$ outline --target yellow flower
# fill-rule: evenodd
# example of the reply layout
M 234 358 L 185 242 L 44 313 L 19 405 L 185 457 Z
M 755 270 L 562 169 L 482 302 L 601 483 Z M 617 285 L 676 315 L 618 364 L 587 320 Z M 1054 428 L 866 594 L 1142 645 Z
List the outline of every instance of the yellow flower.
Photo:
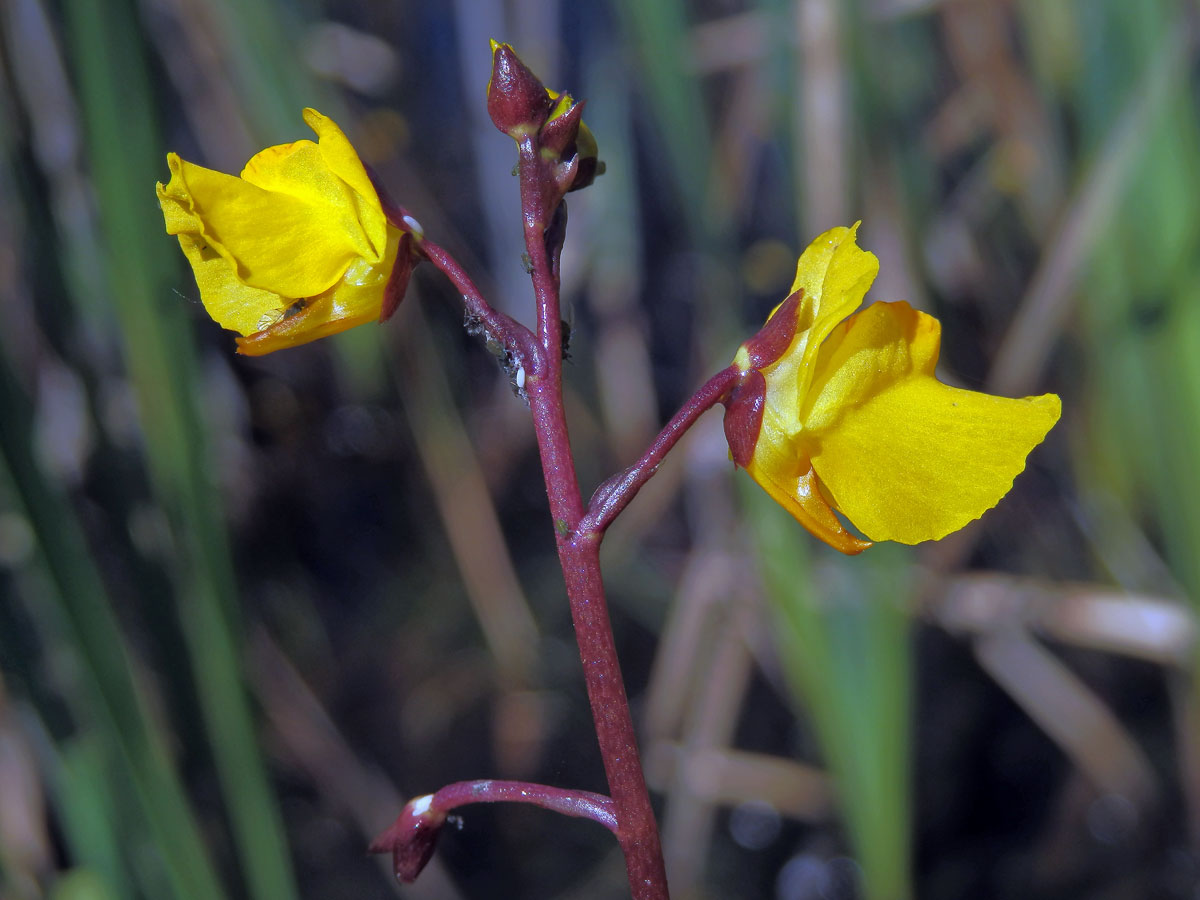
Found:
M 305 109 L 304 120 L 318 134 L 319 144 L 307 139 L 265 149 L 250 160 L 238 178 L 186 162 L 173 152 L 167 156 L 171 180 L 156 187 L 168 234 L 175 234 L 191 265 L 207 312 L 223 327 L 239 333 L 239 353 L 258 355 L 320 338 L 391 314 L 401 298 L 412 266 L 411 235 L 390 223 L 378 194 L 352 145 L 334 122 L 313 109 Z
M 734 361 L 742 377 L 726 412 L 726 431 L 735 461 L 813 534 L 845 553 L 858 553 L 870 545 L 847 531 L 833 511 L 838 510 L 869 538 L 911 544 L 941 538 L 982 515 L 1007 493 L 1029 454 L 1059 419 L 1062 404 L 1055 394 L 1013 400 L 946 386 L 934 377 L 940 343 L 940 323 L 903 302 L 874 304 L 853 315 L 878 272 L 878 258 L 856 246 L 855 227 L 833 229 L 815 239 L 800 258 L 791 296 L 774 311 L 762 331 L 739 349 Z

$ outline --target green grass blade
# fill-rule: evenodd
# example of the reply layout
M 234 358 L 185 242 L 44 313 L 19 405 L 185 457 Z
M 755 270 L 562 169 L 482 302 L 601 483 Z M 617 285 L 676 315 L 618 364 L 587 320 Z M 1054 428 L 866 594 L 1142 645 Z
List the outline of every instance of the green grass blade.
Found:
M 1193 604 L 1200 602 L 1200 571 L 1194 547 L 1200 546 L 1200 482 L 1195 473 L 1196 402 L 1200 394 L 1200 375 L 1193 361 L 1200 323 L 1195 315 L 1197 270 L 1194 262 L 1200 252 L 1200 217 L 1194 199 L 1200 189 L 1200 132 L 1184 61 L 1195 56 L 1195 38 L 1188 33 L 1184 5 L 1173 3 L 1131 5 L 1109 2 L 1079 20 L 1093 52 L 1083 59 L 1079 77 L 1067 97 L 1078 113 L 1086 154 L 1100 154 L 1113 141 L 1112 98 L 1129 96 L 1132 87 L 1154 76 L 1158 101 L 1136 136 L 1135 158 L 1121 192 L 1120 214 L 1106 218 L 1089 273 L 1081 318 L 1087 337 L 1094 384 L 1088 397 L 1094 433 L 1083 449 L 1091 469 L 1108 477 L 1108 486 L 1136 512 L 1147 510 L 1156 521 L 1169 565 Z M 1122 35 L 1116 52 L 1107 52 L 1106 36 Z M 1163 51 L 1186 40 L 1188 55 Z
M 702 215 L 706 203 L 712 152 L 710 134 L 697 79 L 688 71 L 688 22 L 686 5 L 678 0 L 661 0 L 649 3 L 638 0 L 620 0 L 618 6 L 628 43 L 637 49 L 661 149 L 671 160 L 670 171 L 674 172 L 679 199 L 688 207 L 687 222 L 702 229 L 707 217 Z
M 134 896 L 121 851 L 123 835 L 113 824 L 119 820 L 113 796 L 114 787 L 110 773 L 109 741 L 94 733 L 62 743 L 54 775 L 54 804 L 60 815 L 64 834 L 77 864 L 95 873 L 117 896 L 126 897 Z
M 177 250 L 166 236 L 151 192 L 154 178 L 165 174 L 164 153 L 147 110 L 154 108 L 140 36 L 128 23 L 137 19 L 133 4 L 121 4 L 123 12 L 92 0 L 72 0 L 65 7 L 86 126 L 88 147 L 107 250 L 109 284 L 125 339 L 126 359 L 137 391 L 154 483 L 185 550 L 176 578 L 180 609 L 202 707 L 236 841 L 236 848 L 251 896 L 260 900 L 282 900 L 297 895 L 280 815 L 266 775 L 242 681 L 240 654 L 235 635 L 235 582 L 206 453 L 207 445 L 196 398 L 196 363 L 181 305 L 171 291 Z
M 870 900 L 902 900 L 912 895 L 910 867 L 910 774 L 909 723 L 911 704 L 908 619 L 903 607 L 908 597 L 909 556 L 903 549 L 879 544 L 855 560 L 835 560 L 830 566 L 818 565 L 821 556 L 833 553 L 821 547 L 810 554 L 811 541 L 798 524 L 748 479 L 743 479 L 743 494 L 763 577 L 779 652 L 792 691 L 811 716 L 840 800 L 843 817 L 863 876 L 863 895 Z
M 223 896 L 184 792 L 172 768 L 161 736 L 154 727 L 135 683 L 124 641 L 103 585 L 66 499 L 45 480 L 31 453 L 32 411 L 5 359 L 0 357 L 0 440 L 0 477 L 7 477 L 32 526 L 56 592 L 51 598 L 60 605 L 60 617 L 69 627 L 73 645 L 95 690 L 94 713 L 110 742 L 118 748 L 140 804 L 161 851 L 175 896 L 183 900 L 214 900 Z
M 99 873 L 88 869 L 75 869 L 57 880 L 48 895 L 49 900 L 114 900 L 121 896 Z

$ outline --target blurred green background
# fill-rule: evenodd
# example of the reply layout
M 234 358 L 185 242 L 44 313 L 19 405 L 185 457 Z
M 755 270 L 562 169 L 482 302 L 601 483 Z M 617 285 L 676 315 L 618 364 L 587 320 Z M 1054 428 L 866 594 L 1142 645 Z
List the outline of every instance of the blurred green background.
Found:
M 635 458 L 666 418 L 752 332 L 788 288 L 798 251 L 817 232 L 862 218 L 861 243 L 882 259 L 872 299 L 907 299 L 943 320 L 942 379 L 1007 395 L 1059 392 L 1065 415 L 1000 507 L 955 537 L 911 550 L 882 545 L 850 560 L 815 542 L 729 463 L 716 412 L 701 421 L 610 533 L 605 555 L 616 629 L 660 818 L 675 898 L 1193 898 L 1200 874 L 1200 697 L 1196 682 L 1196 602 L 1200 597 L 1200 166 L 1196 4 L 1166 0 L 685 0 L 381 2 L 286 0 L 1 0 L 0 30 L 0 898 L 564 898 L 623 897 L 624 870 L 613 840 L 596 825 L 518 806 L 468 808 L 417 885 L 403 888 L 363 848 L 409 797 L 461 778 L 512 777 L 604 790 L 526 410 L 486 352 L 463 334 L 457 296 L 425 266 L 393 322 L 259 360 L 242 359 L 207 316 L 153 197 L 167 151 L 233 173 L 259 148 L 306 137 L 299 109 L 309 104 L 336 118 L 394 196 L 467 266 L 494 304 L 530 322 L 511 145 L 485 118 L 490 36 L 511 42 L 548 84 L 583 97 L 608 173 L 572 200 L 563 287 L 573 333 L 568 409 L 586 491 Z

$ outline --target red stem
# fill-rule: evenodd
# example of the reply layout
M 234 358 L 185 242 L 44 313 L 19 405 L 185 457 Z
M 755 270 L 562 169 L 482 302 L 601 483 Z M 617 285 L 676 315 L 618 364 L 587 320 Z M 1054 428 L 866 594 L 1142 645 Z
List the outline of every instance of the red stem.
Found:
M 642 771 L 635 732 L 614 643 L 599 564 L 600 531 L 578 532 L 584 510 L 568 437 L 561 384 L 562 342 L 558 279 L 552 267 L 546 232 L 550 217 L 561 200 L 545 162 L 540 158 L 535 140 L 528 137 L 519 143 L 519 169 L 525 238 L 537 304 L 537 357 L 527 369 L 526 387 L 534 420 L 556 538 L 597 736 L 617 821 L 616 834 L 625 856 L 633 900 L 668 900 L 668 891 L 657 825 Z
M 416 246 L 427 259 L 447 277 L 460 293 L 467 313 L 477 319 L 489 336 L 514 355 L 514 362 L 523 367 L 535 351 L 533 334 L 525 326 L 491 306 L 484 298 L 471 278 L 461 266 L 445 249 L 427 238 L 416 219 L 403 207 L 393 202 L 379 181 L 373 177 L 373 181 L 386 216 L 392 225 L 410 234 Z
M 525 326 L 488 304 L 470 277 L 444 248 L 422 236 L 414 235 L 417 246 L 431 262 L 446 275 L 460 293 L 467 313 L 476 318 L 492 338 L 498 341 L 508 350 L 521 357 L 517 360 L 521 365 L 532 355 L 534 348 L 534 336 Z
M 637 462 L 604 482 L 594 493 L 585 515 L 578 528 L 579 533 L 603 534 L 614 519 L 628 504 L 640 489 L 655 473 L 660 463 L 683 435 L 701 415 L 713 406 L 726 400 L 741 374 L 736 366 L 730 366 L 715 375 L 699 389 L 671 419 Z
M 617 828 L 611 798 L 590 792 L 569 790 L 535 783 L 493 780 L 455 782 L 438 790 L 431 798 L 429 809 L 443 814 L 462 806 L 477 803 L 507 802 L 526 803 L 571 816 L 590 819 L 613 831 Z

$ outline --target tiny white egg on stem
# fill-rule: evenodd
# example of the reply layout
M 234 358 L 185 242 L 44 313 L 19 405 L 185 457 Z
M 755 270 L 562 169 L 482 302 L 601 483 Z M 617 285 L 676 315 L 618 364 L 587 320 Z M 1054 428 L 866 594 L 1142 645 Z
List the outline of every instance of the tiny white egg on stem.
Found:
M 410 215 L 405 214 L 402 218 L 402 222 L 419 238 L 424 236 L 423 228 L 419 222 Z

